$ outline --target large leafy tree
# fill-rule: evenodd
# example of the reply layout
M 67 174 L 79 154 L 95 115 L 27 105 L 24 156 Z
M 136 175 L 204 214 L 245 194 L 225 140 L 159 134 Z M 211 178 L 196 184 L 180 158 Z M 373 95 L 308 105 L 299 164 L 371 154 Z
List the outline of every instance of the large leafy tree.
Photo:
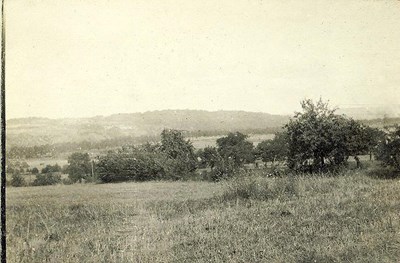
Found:
M 252 143 L 246 140 L 248 136 L 238 132 L 235 133 L 230 133 L 225 137 L 220 138 L 216 140 L 217 146 L 217 150 L 218 152 L 224 160 L 231 160 L 235 167 L 240 167 L 245 163 L 249 163 L 254 161 L 255 159 L 253 148 L 254 148 Z
M 367 153 L 374 145 L 374 140 L 371 138 L 374 133 L 368 127 L 344 116 L 335 114 L 335 109 L 330 109 L 328 103 L 323 102 L 321 99 L 315 103 L 311 100 L 305 100 L 301 102 L 302 112 L 296 113 L 289 123 L 285 126 L 288 138 L 288 164 L 289 168 L 300 171 L 307 171 L 311 172 L 320 171 L 346 164 L 349 157 L 353 156 L 357 162 L 357 166 L 360 166 L 358 155 Z
M 340 119 L 334 114 L 334 110 L 329 109 L 328 104 L 320 100 L 316 104 L 311 100 L 305 100 L 300 103 L 304 112 L 298 112 L 289 122 L 285 127 L 288 134 L 288 167 L 295 170 L 305 170 L 309 169 L 311 171 L 317 169 L 321 170 L 325 164 L 325 160 L 330 157 L 332 149 L 332 141 L 335 128 Z

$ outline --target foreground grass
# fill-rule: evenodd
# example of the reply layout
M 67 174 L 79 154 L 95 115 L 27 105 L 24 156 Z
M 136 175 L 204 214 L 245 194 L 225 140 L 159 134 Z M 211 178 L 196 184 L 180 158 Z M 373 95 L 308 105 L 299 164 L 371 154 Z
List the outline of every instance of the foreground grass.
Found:
M 162 182 L 85 185 L 9 188 L 7 198 L 7 254 L 9 262 L 305 262 L 397 262 L 400 257 L 400 182 L 393 180 L 379 180 L 370 178 L 362 174 L 353 173 L 347 176 L 331 177 L 267 178 L 255 175 L 220 183 L 192 182 Z

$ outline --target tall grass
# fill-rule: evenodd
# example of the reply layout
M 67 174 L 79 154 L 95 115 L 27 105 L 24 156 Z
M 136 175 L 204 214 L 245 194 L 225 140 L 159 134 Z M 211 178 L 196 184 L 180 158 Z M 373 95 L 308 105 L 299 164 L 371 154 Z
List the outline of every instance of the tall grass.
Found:
M 156 182 L 97 185 L 80 185 L 10 188 L 7 197 L 7 245 L 8 262 L 397 262 L 400 257 L 400 183 L 396 180 L 379 180 L 365 175 L 363 171 L 355 170 L 338 176 L 304 175 L 278 178 L 269 178 L 256 173 L 217 183 L 199 182 Z

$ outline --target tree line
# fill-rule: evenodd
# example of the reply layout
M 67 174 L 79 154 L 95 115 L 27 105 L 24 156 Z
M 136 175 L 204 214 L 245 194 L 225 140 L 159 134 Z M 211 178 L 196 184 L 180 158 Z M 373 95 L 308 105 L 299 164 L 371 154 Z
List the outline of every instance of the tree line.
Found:
M 331 109 L 327 103 L 322 101 L 305 100 L 301 102 L 302 111 L 296 113 L 273 139 L 260 142 L 256 147 L 248 140 L 248 136 L 240 132 L 231 133 L 216 140 L 216 146 L 195 150 L 190 140 L 185 139 L 182 131 L 170 129 L 163 130 L 160 136 L 160 142 L 148 142 L 138 146 L 126 145 L 110 151 L 92 161 L 87 153 L 73 153 L 68 158 L 68 167 L 65 168 L 71 182 L 86 180 L 98 180 L 105 182 L 162 180 L 184 180 L 198 177 L 201 170 L 201 179 L 218 180 L 231 176 L 248 164 L 257 164 L 261 161 L 272 165 L 283 166 L 295 173 L 317 173 L 340 170 L 347 167 L 350 158 L 354 158 L 357 168 L 361 167 L 360 155 L 368 155 L 380 161 L 383 166 L 390 167 L 397 175 L 400 171 L 400 126 L 392 126 L 382 130 L 368 126 L 343 115 L 336 114 L 335 109 Z
M 96 174 L 101 181 L 108 182 L 132 180 L 139 181 L 163 179 L 179 180 L 193 177 L 196 171 L 202 170 L 206 179 L 217 180 L 230 176 L 247 164 L 254 163 L 259 160 L 273 164 L 285 165 L 290 171 L 304 173 L 317 173 L 331 171 L 337 171 L 347 166 L 350 158 L 354 158 L 357 168 L 361 167 L 360 155 L 368 155 L 381 161 L 383 165 L 392 167 L 400 172 L 400 128 L 396 126 L 384 130 L 380 130 L 361 123 L 345 116 L 336 114 L 335 109 L 331 109 L 327 103 L 322 101 L 305 100 L 301 102 L 302 111 L 295 114 L 290 120 L 273 139 L 263 141 L 255 147 L 247 140 L 248 136 L 239 132 L 231 133 L 216 140 L 216 147 L 207 147 L 203 149 L 195 150 L 190 140 L 185 139 L 181 131 L 175 130 L 163 130 L 160 143 L 147 143 L 140 146 L 126 146 L 99 157 L 95 163 Z M 82 178 L 89 173 L 81 172 Z M 86 172 L 90 168 L 87 164 Z

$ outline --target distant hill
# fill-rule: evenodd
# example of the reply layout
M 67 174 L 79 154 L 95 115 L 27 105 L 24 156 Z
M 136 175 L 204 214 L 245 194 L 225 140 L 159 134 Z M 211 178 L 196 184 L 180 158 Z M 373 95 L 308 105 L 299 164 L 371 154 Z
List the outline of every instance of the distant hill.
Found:
M 65 143 L 86 141 L 91 142 L 96 142 L 130 136 L 128 137 L 158 136 L 164 128 L 172 128 L 200 134 L 204 131 L 222 132 L 237 131 L 260 130 L 283 126 L 288 120 L 290 116 L 274 115 L 266 113 L 235 111 L 218 111 L 214 112 L 195 110 L 164 110 L 162 111 L 154 111 L 142 113 L 118 114 L 107 116 L 98 116 L 90 118 L 62 119 L 34 118 L 23 118 L 7 120 L 6 128 L 7 147 L 14 146 L 31 146 L 49 144 Z
M 282 115 L 274 115 L 266 113 L 238 111 L 213 111 L 215 112 L 196 110 L 164 110 L 140 113 L 116 114 L 109 116 L 98 116 L 87 118 L 54 119 L 42 118 L 20 118 L 7 120 L 6 131 L 7 147 L 18 146 L 34 146 L 84 142 L 95 143 L 104 142 L 108 145 L 117 142 L 122 143 L 127 140 L 138 138 L 142 141 L 159 136 L 162 130 L 166 128 L 177 129 L 187 131 L 188 136 L 220 135 L 235 131 L 239 131 L 247 133 L 272 133 L 287 123 L 290 117 Z M 338 110 L 338 114 L 345 114 L 356 119 L 360 119 L 365 123 L 374 127 L 382 127 L 387 125 L 400 124 L 400 119 L 396 112 L 392 112 L 388 118 L 383 118 L 381 112 L 360 108 L 346 108 Z

